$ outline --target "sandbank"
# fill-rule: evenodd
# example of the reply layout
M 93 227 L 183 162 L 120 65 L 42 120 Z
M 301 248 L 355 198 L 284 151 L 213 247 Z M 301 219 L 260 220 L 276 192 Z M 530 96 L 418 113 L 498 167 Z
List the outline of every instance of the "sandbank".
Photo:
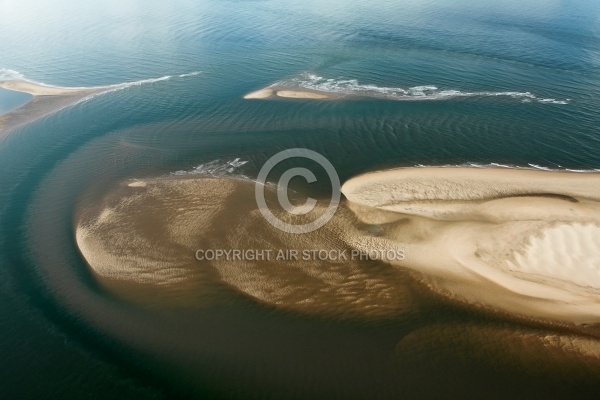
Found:
M 331 258 L 322 260 L 315 256 L 304 258 L 301 252 L 322 249 L 333 255 L 352 250 L 340 236 L 339 231 L 354 236 L 361 235 L 351 211 L 343 207 L 338 210 L 336 218 L 319 230 L 303 235 L 287 234 L 272 226 L 262 215 L 256 203 L 254 182 L 247 179 L 196 177 L 173 177 L 124 181 L 96 203 L 82 205 L 76 228 L 77 244 L 99 283 L 116 296 L 145 306 L 160 307 L 201 307 L 241 296 L 276 307 L 314 314 L 333 315 L 337 317 L 399 318 L 416 309 L 410 291 L 411 285 L 416 286 L 406 274 L 382 262 Z M 195 257 L 197 250 L 240 250 L 249 255 L 243 259 L 227 258 L 199 260 Z M 266 187 L 265 197 L 269 205 L 277 202 L 276 188 Z M 295 217 L 272 208 L 275 215 L 284 220 L 306 218 L 312 221 L 313 215 Z M 298 251 L 297 260 L 291 255 L 277 259 L 280 251 Z M 316 207 L 316 213 L 323 212 L 329 203 L 329 199 Z M 256 250 L 264 259 L 251 259 Z
M 342 190 L 358 217 L 365 223 L 375 223 L 385 226 L 384 234 L 377 238 L 357 238 L 353 245 L 364 249 L 376 245 L 390 248 L 407 247 L 408 261 L 397 267 L 407 267 L 424 274 L 431 288 L 449 297 L 488 308 L 530 317 L 572 322 L 578 324 L 600 322 L 600 173 L 554 172 L 491 168 L 407 168 L 366 174 L 351 179 L 344 184 Z
M 249 93 L 242 98 L 246 99 L 263 99 L 271 97 L 273 94 L 273 90 L 269 88 L 259 90 Z
M 279 90 L 276 94 L 280 97 L 286 98 L 309 99 L 327 99 L 332 97 L 327 94 L 308 91 L 292 90 Z
M 270 99 L 283 98 L 317 100 L 332 99 L 341 97 L 340 94 L 324 92 L 299 88 L 276 87 L 274 86 L 262 89 L 249 93 L 242 98 L 247 99 Z
M 0 82 L 0 87 L 10 90 L 23 92 L 31 94 L 35 96 L 51 96 L 72 95 L 80 93 L 90 94 L 98 90 L 92 89 L 84 89 L 60 87 L 48 86 L 22 81 L 16 81 L 6 81 Z
M 513 317 L 579 325 L 600 323 L 600 174 L 485 168 L 409 168 L 365 174 L 348 180 L 341 188 L 346 198 L 331 221 L 319 230 L 302 236 L 283 233 L 268 223 L 257 208 L 252 180 L 200 177 L 146 179 L 125 182 L 94 205 L 87 205 L 78 220 L 76 238 L 80 249 L 98 280 L 119 296 L 143 303 L 156 302 L 161 304 L 204 303 L 210 298 L 227 298 L 222 285 L 269 305 L 311 313 L 394 318 L 419 309 L 411 293 L 426 288 L 454 301 Z M 372 260 L 205 260 L 201 262 L 193 258 L 197 249 L 322 249 L 340 251 L 377 252 Z M 268 205 L 277 203 L 275 188 L 266 188 Z M 309 218 L 288 215 L 282 211 L 276 213 L 280 219 Z M 401 249 L 406 258 L 389 258 Z

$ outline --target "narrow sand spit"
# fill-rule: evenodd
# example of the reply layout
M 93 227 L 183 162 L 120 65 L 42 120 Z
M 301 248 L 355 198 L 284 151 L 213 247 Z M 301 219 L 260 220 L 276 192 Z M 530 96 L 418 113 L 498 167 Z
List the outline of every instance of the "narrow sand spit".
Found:
M 80 94 L 83 93 L 87 94 L 99 91 L 96 89 L 83 89 L 71 88 L 48 86 L 21 81 L 4 81 L 0 83 L 0 87 L 10 90 L 23 92 L 31 94 L 35 96 L 56 96 Z

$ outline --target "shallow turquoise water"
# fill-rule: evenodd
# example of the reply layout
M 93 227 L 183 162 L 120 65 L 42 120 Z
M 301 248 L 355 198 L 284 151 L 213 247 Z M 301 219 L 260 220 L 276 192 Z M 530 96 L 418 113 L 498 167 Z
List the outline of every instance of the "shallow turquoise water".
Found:
M 98 96 L 23 127 L 0 143 L 0 259 L 4 305 L 1 352 L 14 362 L 14 368 L 0 372 L 9 397 L 37 394 L 84 393 L 89 386 L 101 397 L 193 394 L 201 385 L 188 385 L 190 367 L 205 387 L 230 397 L 249 398 L 248 392 L 237 392 L 235 387 L 254 388 L 256 398 L 272 392 L 275 397 L 346 397 L 417 395 L 425 376 L 413 385 L 386 372 L 388 356 L 398 338 L 436 318 L 467 322 L 477 318 L 446 309 L 402 324 L 379 325 L 322 323 L 247 306 L 185 317 L 189 329 L 179 348 L 163 339 L 176 341 L 165 326 L 183 324 L 176 316 L 152 316 L 113 300 L 95 286 L 73 242 L 72 219 L 83 192 L 105 189 L 124 177 L 157 176 L 190 169 L 214 160 L 248 160 L 243 173 L 253 176 L 268 157 L 290 147 L 307 147 L 327 156 L 343 179 L 365 171 L 393 166 L 474 164 L 600 170 L 600 3 L 589 1 L 500 1 L 488 4 L 472 1 L 223 1 L 150 1 L 74 3 L 70 1 L 0 2 L 0 79 L 25 79 L 60 86 L 94 86 L 138 82 Z M 243 94 L 282 81 L 302 87 L 318 87 L 356 95 L 344 101 L 246 101 Z M 156 330 L 155 341 L 143 342 L 135 329 L 122 336 L 112 334 L 124 319 L 142 330 Z M 454 389 L 465 398 L 486 392 L 484 383 L 463 385 L 459 378 Z M 510 385 L 499 385 L 499 376 L 482 371 L 481 382 L 493 383 L 508 394 Z M 39 371 L 39 385 L 26 385 L 28 368 Z M 502 371 L 501 378 L 525 387 L 520 377 Z M 204 357 L 186 359 L 186 346 Z M 531 391 L 544 394 L 541 383 L 534 381 Z M 587 383 L 591 391 L 598 382 Z

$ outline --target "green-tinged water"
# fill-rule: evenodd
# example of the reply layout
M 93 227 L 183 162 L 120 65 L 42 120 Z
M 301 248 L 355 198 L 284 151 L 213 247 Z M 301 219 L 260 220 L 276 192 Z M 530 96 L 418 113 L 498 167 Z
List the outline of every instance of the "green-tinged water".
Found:
M 470 1 L 203 1 L 56 2 L 0 0 L 0 80 L 17 79 L 71 87 L 117 86 L 0 137 L 0 398 L 171 398 L 175 396 L 217 398 L 534 398 L 592 396 L 600 387 L 598 364 L 582 357 L 535 353 L 525 365 L 518 354 L 503 355 L 498 342 L 571 333 L 566 330 L 490 315 L 448 302 L 422 289 L 420 311 L 405 318 L 382 320 L 345 320 L 284 311 L 232 293 L 231 302 L 216 308 L 154 312 L 112 297 L 96 282 L 75 244 L 76 214 L 89 199 L 99 198 L 123 179 L 164 176 L 181 171 L 202 173 L 233 160 L 249 161 L 233 173 L 254 178 L 265 161 L 281 150 L 300 147 L 318 151 L 332 163 L 343 181 L 359 173 L 396 166 L 462 165 L 587 170 L 600 170 L 600 3 L 589 0 L 498 1 L 493 3 Z M 337 101 L 278 100 L 243 100 L 244 94 L 277 83 L 350 95 Z M 28 100 L 29 96 L 0 90 L 0 114 Z

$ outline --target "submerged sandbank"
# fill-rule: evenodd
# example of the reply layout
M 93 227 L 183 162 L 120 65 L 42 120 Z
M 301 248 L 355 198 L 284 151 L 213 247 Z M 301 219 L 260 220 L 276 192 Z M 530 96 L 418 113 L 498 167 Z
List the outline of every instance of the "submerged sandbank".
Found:
M 201 307 L 242 296 L 277 307 L 305 312 L 346 317 L 396 318 L 416 309 L 411 293 L 411 285 L 416 286 L 405 273 L 379 261 L 347 260 L 336 257 L 341 252 L 349 256 L 351 249 L 346 243 L 341 234 L 357 236 L 369 234 L 358 226 L 352 212 L 343 206 L 339 209 L 336 218 L 320 230 L 302 235 L 287 234 L 274 227 L 264 219 L 257 206 L 253 181 L 245 179 L 202 177 L 172 177 L 125 181 L 95 204 L 86 204 L 79 218 L 76 231 L 77 244 L 99 282 L 118 297 L 153 307 Z M 220 250 L 243 250 L 244 258 L 196 259 L 196 251 Z M 325 259 L 314 254 L 305 258 L 303 252 L 324 249 L 332 256 Z M 277 202 L 276 189 L 268 187 L 265 194 L 268 204 Z M 273 209 L 274 213 L 285 220 L 293 217 Z M 318 213 L 328 205 L 328 201 L 316 207 Z M 291 253 L 286 251 L 298 251 L 297 258 Z M 263 259 L 250 259 L 257 254 Z

